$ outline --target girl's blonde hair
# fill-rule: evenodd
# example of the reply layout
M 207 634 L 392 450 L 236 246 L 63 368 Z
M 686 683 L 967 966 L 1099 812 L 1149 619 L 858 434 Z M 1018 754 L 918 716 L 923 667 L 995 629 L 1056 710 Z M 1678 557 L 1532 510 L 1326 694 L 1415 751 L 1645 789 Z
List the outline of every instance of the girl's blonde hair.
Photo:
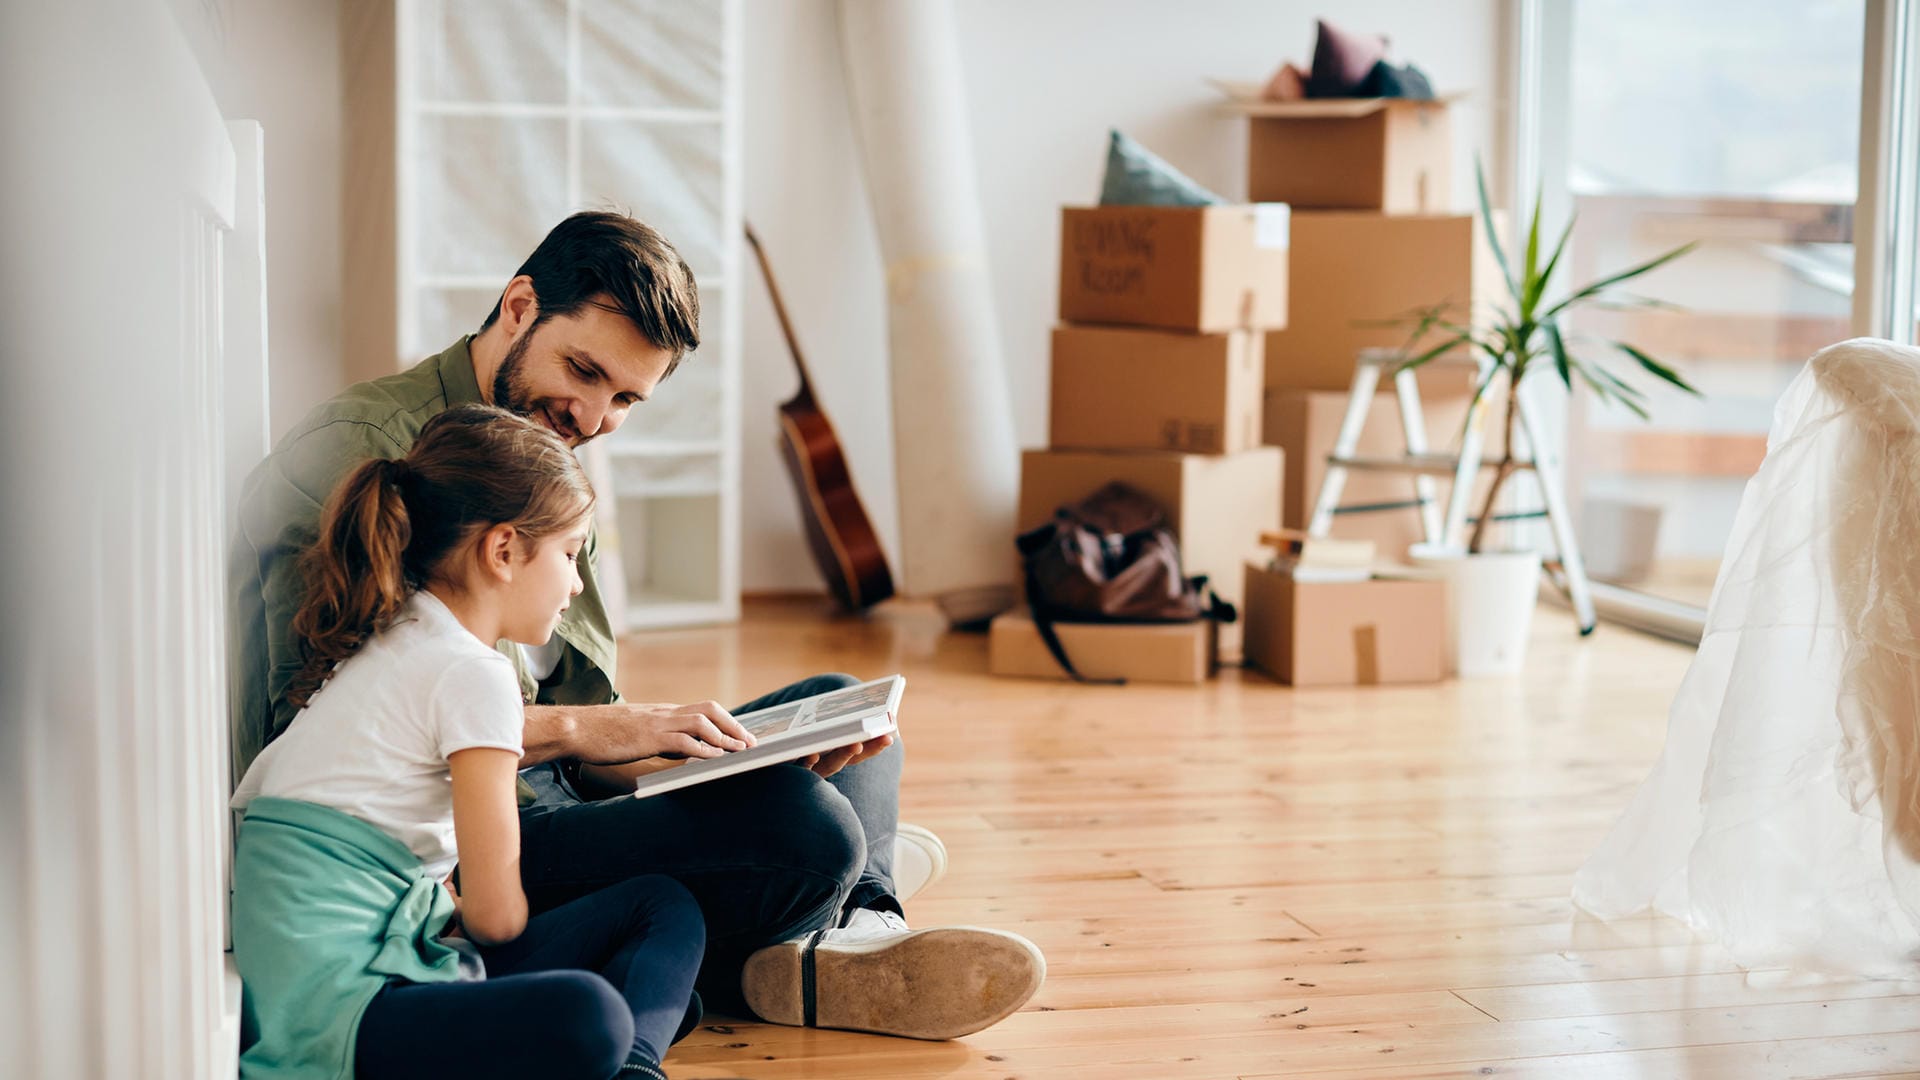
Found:
M 372 635 L 392 623 L 411 594 L 432 579 L 450 555 L 490 527 L 510 523 L 530 544 L 575 524 L 593 507 L 593 491 L 575 456 L 560 438 L 536 422 L 490 405 L 463 405 L 441 412 L 426 423 L 410 451 L 400 459 L 372 459 L 359 466 L 338 485 L 325 505 L 318 540 L 300 557 L 306 597 L 291 622 L 302 664 L 287 693 L 294 707 L 303 708 L 336 668 Z

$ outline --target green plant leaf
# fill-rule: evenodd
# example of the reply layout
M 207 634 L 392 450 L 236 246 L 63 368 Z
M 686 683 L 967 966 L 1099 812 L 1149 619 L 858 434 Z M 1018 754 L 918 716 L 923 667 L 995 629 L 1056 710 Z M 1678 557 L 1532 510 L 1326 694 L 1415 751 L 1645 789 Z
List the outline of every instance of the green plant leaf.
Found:
M 1687 310 L 1681 305 L 1658 299 L 1635 295 L 1622 294 L 1596 298 L 1590 306 L 1598 309 L 1618 311 L 1637 310 L 1682 311 Z
M 1568 390 L 1572 390 L 1572 378 L 1570 368 L 1570 361 L 1557 322 L 1549 321 L 1545 325 L 1545 334 L 1559 374 Z
M 1523 315 L 1530 309 L 1525 297 L 1535 295 L 1538 276 L 1541 215 L 1543 190 L 1537 190 L 1531 213 L 1523 269 L 1520 276 L 1522 287 L 1522 309 Z
M 1515 279 L 1494 222 L 1483 170 L 1481 163 L 1476 159 L 1476 179 L 1479 208 L 1487 238 L 1509 292 L 1518 304 L 1521 299 L 1521 291 Z
M 1529 303 L 1536 306 L 1550 284 L 1559 262 L 1565 250 L 1575 223 L 1574 219 L 1570 217 L 1545 267 L 1537 277 L 1534 290 Z
M 1404 361 L 1396 368 L 1396 372 L 1411 370 L 1427 363 L 1446 353 L 1472 341 L 1471 334 L 1460 334 L 1450 338 L 1437 345 L 1429 347 L 1417 356 Z
M 1618 402 L 1644 420 L 1649 419 L 1649 415 L 1641 404 L 1619 391 L 1623 390 L 1634 393 L 1630 388 L 1607 375 L 1603 370 L 1590 370 L 1590 366 L 1575 359 L 1573 366 L 1575 371 L 1603 402 Z
M 1610 385 L 1616 398 L 1638 414 L 1643 420 L 1649 418 L 1644 408 L 1646 397 L 1644 392 L 1630 384 L 1625 382 L 1604 368 L 1596 368 L 1600 377 Z
M 1397 328 L 1411 325 L 1415 327 L 1411 337 L 1416 338 L 1434 325 L 1444 324 L 1447 315 L 1459 309 L 1461 305 L 1450 303 L 1443 303 L 1434 305 L 1411 308 L 1397 314 L 1380 318 L 1352 320 L 1351 325 L 1355 327 L 1376 328 Z
M 1591 283 L 1562 300 L 1542 315 L 1542 319 L 1551 318 L 1573 305 L 1597 294 L 1608 287 L 1644 274 L 1697 248 L 1697 242 L 1691 242 L 1647 261 Z
M 1674 371 L 1632 345 L 1617 341 L 1610 344 L 1632 358 L 1643 368 L 1657 377 L 1694 396 L 1701 396 L 1699 390 L 1690 384 Z

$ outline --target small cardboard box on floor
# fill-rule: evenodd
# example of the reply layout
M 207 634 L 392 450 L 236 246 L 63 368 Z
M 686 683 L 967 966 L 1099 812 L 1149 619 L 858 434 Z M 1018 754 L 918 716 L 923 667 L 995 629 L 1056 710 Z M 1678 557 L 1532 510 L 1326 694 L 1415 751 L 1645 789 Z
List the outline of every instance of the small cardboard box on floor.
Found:
M 1222 598 L 1238 605 L 1243 584 L 1242 563 L 1259 555 L 1261 534 L 1279 528 L 1283 456 L 1277 447 L 1260 447 L 1234 454 L 1206 455 L 1157 451 L 1032 450 L 1023 452 L 1017 529 L 1023 532 L 1047 523 L 1059 507 L 1075 503 L 1112 481 L 1123 481 L 1159 503 L 1179 545 L 1185 574 L 1206 576 Z M 1239 659 L 1240 623 L 1221 627 L 1219 649 L 1225 660 Z
M 1295 687 L 1371 685 L 1438 682 L 1445 676 L 1446 582 L 1437 578 L 1383 578 L 1347 583 L 1296 582 L 1289 573 L 1268 568 L 1264 560 L 1245 564 L 1244 643 L 1245 662 Z
M 1065 325 L 1053 330 L 1050 441 L 1054 449 L 1155 449 L 1205 453 L 1235 453 L 1260 447 L 1264 372 L 1261 334 L 1246 329 L 1214 334 L 1176 333 L 1142 328 Z
M 1498 268 L 1476 215 L 1398 216 L 1342 211 L 1314 211 L 1291 215 L 1291 314 L 1286 328 L 1268 331 L 1264 348 L 1268 389 L 1345 390 L 1351 385 L 1356 357 L 1363 347 L 1401 348 L 1408 345 L 1416 312 L 1441 305 L 1451 306 L 1455 317 L 1485 318 L 1503 290 Z M 1445 331 L 1435 331 L 1422 340 L 1438 344 Z
M 1290 210 L 1285 205 L 1182 207 L 1118 206 L 1063 208 L 1059 284 L 1059 316 L 1062 322 L 1146 326 L 1210 334 L 1243 327 L 1272 328 L 1286 325 L 1290 303 L 1288 293 Z
M 1287 202 L 1299 209 L 1356 209 L 1391 214 L 1439 214 L 1451 208 L 1452 141 L 1447 100 L 1374 99 L 1309 99 L 1295 102 L 1249 102 L 1234 107 L 1249 117 L 1248 190 L 1252 202 Z
M 1283 483 L 1282 516 L 1286 528 L 1305 529 L 1325 477 L 1327 456 L 1333 451 L 1348 404 L 1348 393 L 1278 389 L 1266 392 L 1263 429 L 1267 441 L 1284 449 L 1286 478 Z M 1337 538 L 1373 540 L 1383 563 L 1406 563 L 1408 546 L 1425 539 L 1418 510 L 1410 507 L 1335 515 L 1329 535 Z M 1445 384 L 1422 387 L 1424 417 L 1429 446 L 1435 453 L 1456 449 L 1471 397 L 1472 372 L 1455 369 Z M 1372 403 L 1355 452 L 1363 456 L 1398 456 L 1406 451 L 1396 394 L 1383 388 Z M 1382 506 L 1414 500 L 1414 475 L 1349 469 L 1340 506 Z M 1499 414 L 1490 408 L 1484 430 L 1483 456 L 1492 461 L 1504 446 Z M 1435 476 L 1436 512 L 1443 512 L 1451 478 Z M 1483 470 L 1475 495 L 1483 494 L 1491 476 Z M 1479 501 L 1469 501 L 1469 513 L 1477 512 Z
M 1095 679 L 1123 679 L 1140 682 L 1199 683 L 1210 677 L 1218 662 L 1217 624 L 1208 619 L 1185 623 L 1133 624 L 1054 623 L 1054 629 L 1065 652 L 1081 675 Z M 1025 610 L 1002 613 L 992 621 L 989 634 L 989 673 L 1002 676 L 1068 679 Z

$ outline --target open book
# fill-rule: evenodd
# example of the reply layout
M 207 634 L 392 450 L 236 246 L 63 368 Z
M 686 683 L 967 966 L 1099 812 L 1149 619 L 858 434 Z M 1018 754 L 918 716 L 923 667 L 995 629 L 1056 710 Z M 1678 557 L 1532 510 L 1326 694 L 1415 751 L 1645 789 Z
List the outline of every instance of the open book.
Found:
M 645 797 L 837 749 L 896 731 L 897 709 L 904 690 L 905 676 L 895 675 L 734 717 L 755 736 L 756 746 L 713 758 L 690 759 L 677 766 L 643 776 L 636 781 L 635 796 Z

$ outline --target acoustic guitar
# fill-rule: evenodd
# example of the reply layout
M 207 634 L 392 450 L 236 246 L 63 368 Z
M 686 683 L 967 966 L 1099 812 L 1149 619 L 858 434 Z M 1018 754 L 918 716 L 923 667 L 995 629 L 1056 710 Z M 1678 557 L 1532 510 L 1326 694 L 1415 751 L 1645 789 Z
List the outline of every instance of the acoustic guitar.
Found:
M 801 513 L 810 548 L 833 595 L 847 611 L 860 612 L 894 595 L 894 584 L 883 549 L 855 489 L 847 463 L 833 426 L 814 399 L 809 374 L 767 259 L 751 226 L 744 231 L 765 278 L 772 303 L 801 381 L 796 395 L 779 406 L 781 455 L 797 489 Z

